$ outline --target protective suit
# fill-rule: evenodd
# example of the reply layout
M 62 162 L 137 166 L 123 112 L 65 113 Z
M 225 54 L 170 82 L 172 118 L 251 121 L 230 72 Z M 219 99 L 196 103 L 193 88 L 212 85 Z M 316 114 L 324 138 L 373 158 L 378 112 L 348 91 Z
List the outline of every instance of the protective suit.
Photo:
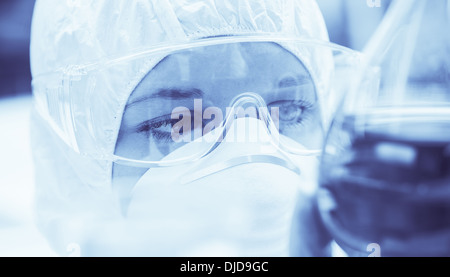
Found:
M 80 244 L 82 255 L 165 255 L 288 256 L 290 224 L 300 183 L 297 174 L 289 169 L 268 163 L 248 163 L 231 167 L 217 174 L 205 174 L 190 181 L 182 188 L 164 184 L 181 184 L 175 176 L 185 176 L 179 172 L 191 172 L 210 164 L 213 160 L 196 162 L 188 167 L 173 169 L 169 167 L 146 170 L 134 181 L 133 195 L 125 216 L 112 185 L 114 160 L 102 158 L 114 153 L 125 107 L 129 97 L 149 71 L 168 54 L 160 52 L 151 59 L 132 59 L 128 62 L 117 62 L 112 70 L 98 71 L 94 80 L 76 65 L 105 65 L 114 60 L 164 45 L 179 43 L 187 44 L 204 38 L 252 35 L 278 35 L 327 41 L 328 37 L 320 11 L 314 1 L 264 1 L 260 0 L 244 1 L 182 1 L 158 0 L 114 1 L 110 0 L 80 1 L 57 1 L 43 0 L 36 3 L 32 26 L 31 49 L 31 63 L 35 112 L 32 119 L 32 135 L 36 180 L 36 208 L 38 225 L 54 248 L 62 255 L 67 254 L 66 247 L 71 243 Z M 297 56 L 308 70 L 314 81 L 327 72 L 313 65 L 312 58 L 327 60 L 325 55 L 320 55 L 287 45 L 283 46 Z M 317 161 L 312 157 L 297 163 L 304 164 L 305 179 L 314 180 L 313 164 Z M 325 84 L 315 81 L 317 97 L 326 103 Z M 87 79 L 87 86 L 76 86 L 77 80 L 74 76 Z M 262 150 L 249 146 L 243 148 L 250 153 L 258 153 Z M 224 149 L 216 148 L 216 152 L 231 153 L 238 148 Z M 210 159 L 221 159 L 219 154 L 214 154 Z M 66 73 L 70 73 L 71 79 L 64 78 Z M 270 153 L 277 149 L 264 149 Z

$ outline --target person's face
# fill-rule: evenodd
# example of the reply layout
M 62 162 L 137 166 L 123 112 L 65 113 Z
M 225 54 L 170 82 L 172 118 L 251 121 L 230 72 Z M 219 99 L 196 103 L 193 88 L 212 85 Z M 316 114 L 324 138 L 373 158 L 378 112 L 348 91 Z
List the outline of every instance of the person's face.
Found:
M 247 92 L 257 93 L 263 98 L 269 108 L 279 108 L 279 133 L 292 138 L 308 148 L 320 147 L 323 132 L 315 87 L 310 75 L 298 58 L 280 46 L 274 43 L 240 43 L 203 47 L 171 54 L 156 65 L 139 84 L 129 98 L 124 113 L 115 151 L 115 155 L 136 159 L 145 159 L 150 156 L 158 161 L 179 146 L 171 139 L 171 129 L 176 121 L 170 118 L 175 107 L 185 107 L 194 113 L 194 99 L 202 99 L 202 112 L 209 107 L 216 107 L 222 110 L 224 115 L 234 96 Z M 146 170 L 114 165 L 113 180 L 123 176 L 139 178 Z M 209 120 L 203 120 L 204 125 Z

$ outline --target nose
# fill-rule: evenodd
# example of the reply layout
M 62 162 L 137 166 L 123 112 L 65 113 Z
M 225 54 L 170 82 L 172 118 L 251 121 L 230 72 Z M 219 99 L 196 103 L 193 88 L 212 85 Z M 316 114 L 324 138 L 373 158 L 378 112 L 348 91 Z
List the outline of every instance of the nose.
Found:
M 187 184 L 228 169 L 248 164 L 269 164 L 281 167 L 300 175 L 300 170 L 296 162 L 294 162 L 290 156 L 281 151 L 264 124 L 264 122 L 256 118 L 248 117 L 244 118 L 238 118 L 230 120 L 224 139 L 206 156 L 199 162 L 198 168 L 200 169 L 188 173 L 184 176 L 183 183 Z
M 235 134 L 241 137 L 245 134 L 241 131 L 245 131 L 246 136 L 249 137 L 255 138 L 254 134 L 258 134 L 258 141 L 268 142 L 260 139 L 268 139 L 267 134 L 274 142 L 278 141 L 279 132 L 278 128 L 279 112 L 271 110 L 272 113 L 270 113 L 267 105 L 264 100 L 259 94 L 252 92 L 246 92 L 236 96 L 231 100 L 230 105 L 231 108 L 227 109 L 225 120 L 224 124 L 228 139 L 230 139 L 229 132 L 230 134 L 231 126 L 238 118 L 252 118 L 262 121 L 251 125 L 249 120 L 238 120 L 238 124 L 234 124 L 235 128 L 233 130 Z M 238 126 L 241 124 L 245 124 L 245 126 Z M 252 128 L 259 127 L 255 129 L 250 129 Z
M 266 104 L 264 100 L 258 93 L 250 92 L 246 92 L 238 95 L 233 98 L 230 103 L 230 106 L 236 106 L 248 104 L 252 104 L 258 106 L 265 106 Z

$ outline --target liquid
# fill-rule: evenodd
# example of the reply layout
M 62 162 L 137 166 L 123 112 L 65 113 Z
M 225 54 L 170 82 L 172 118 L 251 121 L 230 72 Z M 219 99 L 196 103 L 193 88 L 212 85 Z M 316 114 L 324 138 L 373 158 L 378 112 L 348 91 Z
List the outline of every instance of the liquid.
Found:
M 345 117 L 343 127 L 330 132 L 329 144 L 323 159 L 321 170 L 319 204 L 324 222 L 339 245 L 350 255 L 367 255 L 367 244 L 376 243 L 380 245 L 382 256 L 431 256 L 450 255 L 450 118 L 444 114 L 432 114 L 426 113 L 413 116 L 396 116 L 387 121 L 379 120 L 380 116 L 367 115 L 362 125 L 355 124 L 354 117 Z

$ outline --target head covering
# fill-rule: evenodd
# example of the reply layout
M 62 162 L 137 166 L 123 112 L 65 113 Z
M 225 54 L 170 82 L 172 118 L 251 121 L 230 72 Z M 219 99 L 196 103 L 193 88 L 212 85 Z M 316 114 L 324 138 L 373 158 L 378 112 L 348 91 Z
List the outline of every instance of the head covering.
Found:
M 323 18 L 315 1 L 311 0 L 173 0 L 65 0 L 39 0 L 36 4 L 32 23 L 31 44 L 31 69 L 33 77 L 33 92 L 38 113 L 34 115 L 32 125 L 32 137 L 35 166 L 38 219 L 41 229 L 51 236 L 60 236 L 65 213 L 85 215 L 97 212 L 108 214 L 116 207 L 109 201 L 112 163 L 79 154 L 70 142 L 75 140 L 86 148 L 113 153 L 125 105 L 132 91 L 157 61 L 136 61 L 125 63 L 116 71 L 96 77 L 96 91 L 91 92 L 91 98 L 85 99 L 82 94 L 72 90 L 70 95 L 59 87 L 67 85 L 58 73 L 42 82 L 36 81 L 39 77 L 62 69 L 73 70 L 75 65 L 89 64 L 127 55 L 174 41 L 188 42 L 207 37 L 258 34 L 273 34 L 296 38 L 307 38 L 328 41 L 328 36 Z M 86 126 L 87 118 L 94 118 L 95 126 Z M 89 136 L 93 131 L 96 135 L 96 141 Z M 69 108 L 74 117 L 66 116 Z

